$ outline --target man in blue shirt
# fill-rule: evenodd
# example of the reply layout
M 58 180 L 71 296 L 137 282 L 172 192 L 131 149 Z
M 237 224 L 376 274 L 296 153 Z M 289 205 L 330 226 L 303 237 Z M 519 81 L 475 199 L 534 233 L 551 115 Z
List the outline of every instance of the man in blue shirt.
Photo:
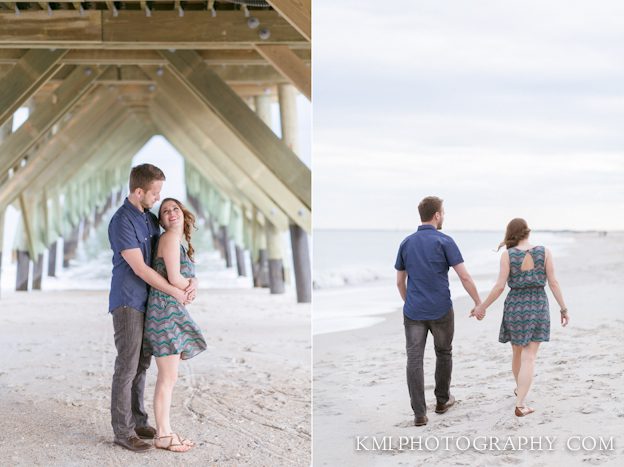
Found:
M 399 248 L 395 266 L 397 273 L 397 285 L 404 304 L 403 308 L 407 358 L 407 379 L 411 405 L 414 412 L 416 426 L 427 425 L 426 406 L 424 390 L 423 358 L 428 331 L 433 335 L 436 358 L 435 383 L 436 413 L 444 413 L 454 404 L 455 399 L 450 393 L 450 387 L 452 368 L 452 342 L 454 330 L 454 317 L 448 279 L 448 270 L 452 266 L 460 278 L 464 288 L 477 305 L 481 303 L 475 284 L 465 268 L 462 256 L 457 246 L 452 238 L 440 232 L 444 219 L 443 199 L 431 196 L 423 199 L 418 207 L 422 223 L 416 232 L 404 239 Z
M 151 449 L 153 445 L 140 440 L 153 438 L 157 431 L 148 424 L 144 403 L 145 372 L 150 365 L 151 355 L 143 355 L 142 348 L 144 319 L 150 286 L 170 295 L 181 303 L 188 303 L 195 298 L 197 281 L 192 278 L 190 287 L 183 291 L 175 287 L 150 267 L 154 248 L 160 234 L 160 229 L 157 217 L 149 211 L 160 198 L 160 193 L 165 177 L 160 169 L 150 164 L 143 164 L 132 168 L 129 184 L 130 193 L 110 221 L 108 234 L 113 254 L 113 267 L 108 311 L 112 314 L 117 354 L 111 392 L 111 422 L 115 436 L 114 443 L 128 449 L 139 452 Z

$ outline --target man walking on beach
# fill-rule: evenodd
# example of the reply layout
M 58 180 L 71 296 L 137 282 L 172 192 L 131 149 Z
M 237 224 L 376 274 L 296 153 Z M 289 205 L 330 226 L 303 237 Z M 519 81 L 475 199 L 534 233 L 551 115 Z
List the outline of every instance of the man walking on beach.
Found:
M 415 426 L 422 426 L 428 423 L 424 387 L 423 358 L 428 331 L 433 335 L 436 358 L 435 381 L 436 413 L 443 414 L 455 403 L 455 398 L 450 393 L 450 387 L 452 368 L 452 342 L 454 331 L 454 317 L 448 279 L 448 270 L 452 266 L 459 277 L 464 288 L 477 305 L 481 303 L 475 284 L 464 265 L 462 256 L 457 246 L 452 238 L 440 232 L 444 219 L 443 199 L 429 195 L 418 204 L 418 209 L 422 223 L 416 232 L 404 239 L 399 248 L 395 266 L 397 273 L 397 286 L 404 303 L 403 308 L 407 358 L 407 381 L 411 404 L 415 417 Z
M 157 430 L 148 424 L 148 417 L 144 407 L 144 392 L 146 371 L 150 364 L 151 355 L 144 355 L 142 350 L 144 319 L 150 285 L 173 297 L 181 303 L 188 303 L 194 299 L 197 285 L 196 279 L 192 279 L 189 288 L 185 291 L 175 287 L 150 267 L 155 244 L 161 234 L 157 217 L 149 211 L 160 198 L 160 193 L 165 177 L 160 169 L 150 164 L 143 164 L 133 168 L 130 175 L 129 186 L 130 193 L 111 219 L 108 230 L 109 241 L 113 252 L 113 268 L 108 310 L 113 315 L 114 336 L 117 353 L 111 393 L 111 421 L 115 437 L 114 443 L 133 451 L 145 451 L 153 447 L 141 439 L 154 439 Z

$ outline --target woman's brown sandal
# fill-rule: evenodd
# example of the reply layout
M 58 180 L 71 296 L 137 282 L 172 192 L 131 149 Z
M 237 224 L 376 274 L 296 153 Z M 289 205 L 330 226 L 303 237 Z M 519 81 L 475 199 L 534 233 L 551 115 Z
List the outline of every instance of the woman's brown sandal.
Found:
M 173 452 L 186 452 L 191 449 L 192 446 L 184 443 L 184 442 L 189 440 L 182 440 L 178 434 L 172 433 L 172 434 L 154 437 L 154 446 L 159 449 L 167 450 Z M 165 446 L 158 446 L 157 441 L 165 438 L 169 438 L 169 443 Z M 176 449 L 181 448 L 183 449 Z
M 191 447 L 195 447 L 195 443 L 192 441 L 188 439 L 184 438 L 180 438 L 182 444 Z
M 536 411 L 532 408 L 524 406 L 520 407 L 515 407 L 515 415 L 518 417 L 523 417 L 532 413 Z

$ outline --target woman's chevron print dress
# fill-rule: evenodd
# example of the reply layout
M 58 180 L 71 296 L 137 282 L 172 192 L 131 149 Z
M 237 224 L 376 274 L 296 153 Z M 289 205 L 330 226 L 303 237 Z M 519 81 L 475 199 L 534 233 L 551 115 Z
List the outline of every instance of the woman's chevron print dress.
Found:
M 181 354 L 181 359 L 186 360 L 196 355 L 206 349 L 206 343 L 198 326 L 190 316 L 186 308 L 172 297 L 151 287 L 148 298 L 144 329 L 143 346 L 144 353 L 160 357 L 177 354 Z M 190 260 L 185 249 L 180 245 L 180 271 L 183 277 L 187 278 L 194 277 L 194 265 Z M 167 279 L 166 265 L 162 257 L 153 260 L 152 267 L 162 276 Z
M 510 341 L 514 345 L 526 345 L 532 341 L 542 342 L 549 341 L 550 331 L 550 319 L 548 298 L 544 289 L 546 283 L 545 260 L 545 247 L 537 246 L 527 251 L 514 248 L 507 249 L 510 260 L 510 269 L 508 284 L 511 289 L 504 303 L 504 311 L 499 336 L 499 342 L 505 343 Z M 530 254 L 534 263 L 534 268 L 527 271 L 522 271 L 521 266 L 526 254 Z

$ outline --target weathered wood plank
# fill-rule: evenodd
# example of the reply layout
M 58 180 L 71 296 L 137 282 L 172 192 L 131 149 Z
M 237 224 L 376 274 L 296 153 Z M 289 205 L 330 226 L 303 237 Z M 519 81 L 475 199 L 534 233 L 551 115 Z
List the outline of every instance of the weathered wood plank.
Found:
M 122 11 L 117 17 L 109 10 L 87 11 L 82 16 L 71 10 L 57 10 L 50 16 L 45 11 L 24 11 L 18 17 L 13 13 L 0 13 L 0 47 L 7 48 L 59 47 L 76 49 L 85 48 L 171 49 L 225 49 L 250 48 L 253 43 L 285 44 L 294 47 L 309 48 L 309 42 L 275 11 L 254 11 L 263 28 L 270 30 L 270 37 L 265 40 L 260 38 L 258 29 L 249 28 L 245 17 L 240 11 L 221 11 L 214 17 L 207 11 L 187 11 L 183 17 L 166 12 L 154 11 L 148 18 L 144 11 Z
M 170 62 L 172 71 L 200 100 L 216 114 L 221 121 L 256 157 L 266 167 L 299 199 L 308 210 L 311 208 L 311 176 L 309 168 L 301 161 L 249 107 L 236 93 L 202 62 L 197 53 L 193 51 L 160 51 Z
M 81 107 L 68 123 L 44 145 L 30 157 L 27 164 L 21 168 L 4 184 L 0 188 L 0 206 L 10 203 L 23 191 L 28 188 L 33 179 L 61 154 L 69 154 L 73 148 L 80 147 L 80 138 L 86 138 L 89 132 L 99 132 L 98 124 L 104 124 L 101 118 L 106 111 L 111 108 L 111 101 L 105 98 L 113 94 L 102 90 L 85 96 L 90 105 Z M 71 163 L 71 159 L 65 161 L 63 168 L 68 169 L 66 164 Z M 113 99 L 113 103 L 117 102 Z
M 62 50 L 53 51 L 47 50 L 30 50 L 25 53 L 11 70 L 0 78 L 0 126 L 11 117 L 18 108 L 42 86 L 53 75 L 57 68 L 57 64 L 61 58 L 65 55 L 66 51 Z
M 216 66 L 211 68 L 220 78 L 229 84 L 236 85 L 242 85 L 249 84 L 269 86 L 288 82 L 288 78 L 283 75 L 265 62 L 263 65 L 243 66 L 239 65 L 225 66 Z M 120 65 L 122 66 L 109 67 L 103 75 L 98 78 L 99 82 L 104 83 L 127 82 L 134 83 L 149 84 L 151 81 L 139 67 L 135 65 Z M 64 67 L 55 73 L 50 82 L 55 83 L 64 80 L 69 75 L 70 71 L 69 67 Z
M 0 173 L 4 174 L 19 161 L 28 150 L 35 145 L 41 136 L 46 132 L 87 93 L 99 75 L 103 72 L 104 68 L 98 67 L 81 66 L 68 70 L 70 73 L 65 81 L 45 101 L 38 105 L 33 114 L 12 134 L 0 144 Z
M 256 45 L 256 50 L 302 93 L 309 100 L 311 100 L 311 68 L 306 65 L 291 49 L 286 46 L 274 45 Z
M 168 61 L 155 50 L 131 50 L 97 49 L 75 49 L 70 51 L 61 59 L 60 64 L 83 65 L 166 65 Z M 199 50 L 198 53 L 207 65 L 265 65 L 266 61 L 254 48 L 249 49 L 217 50 Z M 0 65 L 14 65 L 25 53 L 24 49 L 0 49 Z M 304 63 L 309 64 L 311 60 L 311 49 L 291 49 Z
M 46 11 L 29 10 L 21 12 L 19 16 L 12 13 L 0 13 L 0 43 L 11 44 L 21 44 L 15 46 L 24 47 L 39 45 L 48 47 L 65 43 L 97 44 L 101 42 L 102 36 L 102 15 L 100 11 L 86 11 L 82 16 L 73 11 L 65 10 L 56 10 L 50 17 Z
M 311 40 L 311 0 L 267 0 L 268 3 L 283 16 L 287 19 L 287 21 L 309 41 Z
M 223 158 L 234 164 L 246 177 L 236 177 L 243 182 L 248 180 L 259 187 L 265 195 L 291 218 L 306 230 L 310 228 L 311 218 L 309 209 L 278 179 L 246 145 L 237 138 L 217 116 L 170 72 L 158 77 L 152 70 L 145 69 L 157 82 L 159 91 L 153 103 L 165 103 L 165 108 L 173 114 L 180 114 L 185 116 L 185 121 L 189 122 L 189 132 L 193 131 L 194 126 L 200 130 L 202 136 L 197 138 L 201 143 L 202 150 L 210 154 L 224 155 Z
M 174 108 L 170 103 L 160 103 L 158 99 L 152 103 L 152 116 L 157 126 L 165 137 L 175 146 L 183 149 L 183 154 L 197 154 L 197 158 L 194 162 L 196 166 L 206 165 L 206 160 L 229 179 L 232 184 L 268 218 L 283 230 L 288 229 L 288 218 L 278 205 L 266 195 L 253 179 L 248 176 L 226 155 L 219 149 L 214 147 L 213 143 L 201 132 L 192 119 L 183 118 L 179 111 Z M 209 170 L 204 176 L 209 179 Z

